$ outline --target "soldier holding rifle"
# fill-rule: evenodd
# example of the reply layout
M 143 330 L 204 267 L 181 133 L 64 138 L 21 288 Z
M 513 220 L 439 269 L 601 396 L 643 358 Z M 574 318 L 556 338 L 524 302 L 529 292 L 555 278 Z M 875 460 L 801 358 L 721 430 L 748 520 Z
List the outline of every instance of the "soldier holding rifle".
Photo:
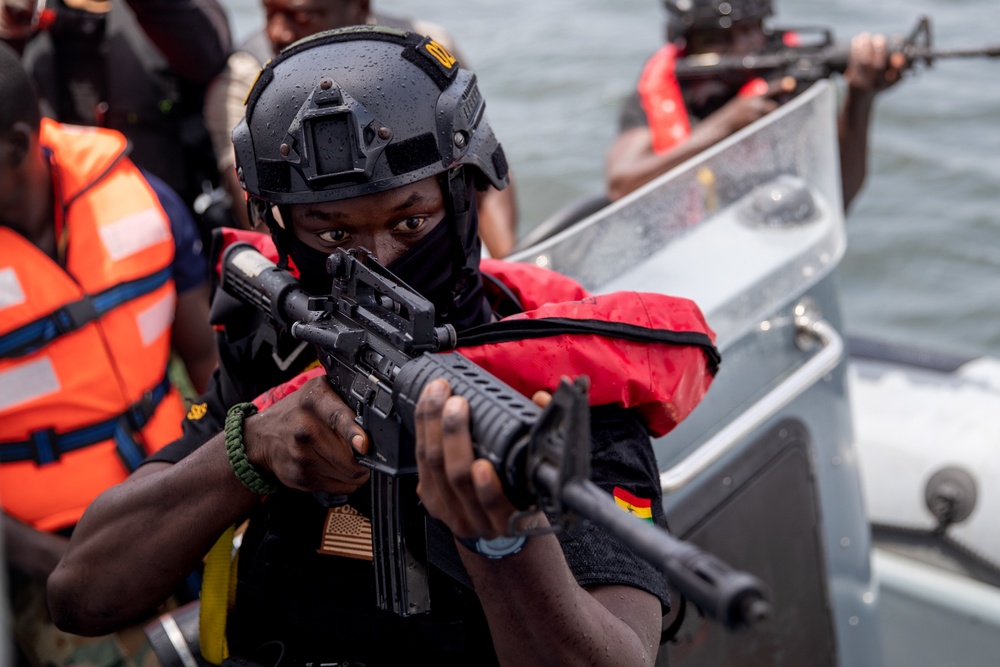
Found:
M 220 333 L 220 367 L 212 385 L 185 423 L 185 435 L 91 505 L 74 534 L 67 554 L 49 581 L 50 603 L 57 622 L 77 633 L 101 633 L 151 609 L 208 554 L 202 609 L 213 595 L 208 570 L 220 557 L 236 585 L 228 617 L 202 620 L 202 647 L 207 659 L 244 665 L 365 664 L 650 665 L 656 657 L 667 596 L 662 573 L 599 527 L 581 522 L 553 534 L 545 529 L 560 518 L 532 512 L 524 525 L 511 526 L 512 504 L 492 462 L 476 457 L 470 429 L 470 405 L 442 380 L 429 381 L 416 402 L 414 444 L 419 483 L 409 501 L 428 518 L 429 610 L 416 613 L 386 611 L 377 605 L 369 530 L 376 529 L 367 486 L 375 475 L 362 461 L 382 446 L 378 433 L 366 433 L 328 378 L 299 375 L 316 361 L 314 348 L 268 327 L 264 316 L 219 292 L 213 306 Z M 458 334 L 517 312 L 522 320 L 596 320 L 611 298 L 608 334 L 570 337 L 548 336 L 479 345 L 476 360 L 525 396 L 554 390 L 562 375 L 590 377 L 591 477 L 623 509 L 663 527 L 663 508 L 650 435 L 664 433 L 690 412 L 706 391 L 718 360 L 709 330 L 695 304 L 680 298 L 632 293 L 593 298 L 569 280 L 533 267 L 479 259 L 475 189 L 505 186 L 507 162 L 486 121 L 475 78 L 433 39 L 387 28 L 356 27 L 314 35 L 291 46 L 265 66 L 248 97 L 246 119 L 233 131 L 238 174 L 272 236 L 242 232 L 273 251 L 280 266 L 295 266 L 301 288 L 318 296 L 331 292 L 326 258 L 340 248 L 361 248 L 433 304 L 438 328 L 448 324 Z M 632 343 L 612 333 L 622 329 L 654 332 L 675 342 Z M 250 517 L 235 563 L 228 528 Z
M 785 77 L 767 80 L 745 73 L 741 80 L 708 74 L 695 79 L 679 80 L 677 69 L 682 58 L 707 54 L 742 57 L 764 52 L 769 45 L 764 20 L 773 14 L 772 0 L 663 0 L 668 14 L 667 43 L 646 64 L 635 94 L 628 99 L 621 115 L 620 130 L 606 157 L 606 177 L 609 197 L 615 201 L 777 108 L 796 89 L 796 82 Z M 847 91 L 839 117 L 841 164 L 844 207 L 848 207 L 860 190 L 866 177 L 868 133 L 874 100 L 878 93 L 898 82 L 909 61 L 902 51 L 891 52 L 886 36 L 863 33 L 853 38 L 843 72 Z M 796 38 L 794 33 L 786 33 L 788 41 Z

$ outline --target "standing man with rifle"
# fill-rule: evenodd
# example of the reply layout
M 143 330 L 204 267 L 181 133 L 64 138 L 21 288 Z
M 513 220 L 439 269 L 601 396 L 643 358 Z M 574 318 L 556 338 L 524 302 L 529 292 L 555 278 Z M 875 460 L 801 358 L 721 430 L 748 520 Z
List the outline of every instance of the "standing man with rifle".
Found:
M 351 387 L 335 382 L 336 373 L 300 375 L 316 363 L 316 350 L 267 322 L 285 317 L 284 287 L 270 302 L 271 319 L 219 290 L 213 306 L 220 332 L 220 367 L 210 388 L 185 422 L 185 435 L 93 503 L 74 533 L 69 551 L 49 581 L 52 612 L 62 626 L 81 633 L 101 633 L 153 609 L 207 553 L 200 645 L 206 658 L 220 664 L 228 654 L 244 665 L 362 664 L 509 665 L 651 665 L 659 648 L 662 612 L 669 606 L 663 574 L 597 525 L 580 522 L 555 532 L 548 529 L 563 517 L 519 509 L 511 491 L 471 436 L 470 414 L 480 415 L 448 382 L 430 378 L 408 409 L 409 428 L 363 430 L 402 404 L 398 381 L 387 405 L 379 372 L 393 379 L 393 350 L 365 347 L 359 329 L 331 336 L 331 346 L 358 352 L 338 362 L 320 345 L 323 366 L 343 365 Z M 373 25 L 320 33 L 293 44 L 265 66 L 248 96 L 246 118 L 233 132 L 237 173 L 272 236 L 236 231 L 298 272 L 297 289 L 312 295 L 307 310 L 338 303 L 369 330 L 389 330 L 425 307 L 352 291 L 331 254 L 363 248 L 397 278 L 384 281 L 391 295 L 414 289 L 433 305 L 431 323 L 449 339 L 512 314 L 506 336 L 481 338 L 461 351 L 526 396 L 554 391 L 563 375 L 590 377 L 590 407 L 566 428 L 590 439 L 590 477 L 608 496 L 615 517 L 629 512 L 663 527 L 661 495 L 649 434 L 664 434 L 693 409 L 708 388 L 719 358 L 698 307 L 681 298 L 631 293 L 593 297 L 565 278 L 531 266 L 480 260 L 475 190 L 506 185 L 506 159 L 483 115 L 485 106 L 473 76 L 433 39 Z M 418 471 L 398 478 L 409 515 L 425 527 L 429 602 L 417 609 L 391 604 L 409 589 L 380 604 L 374 565 L 401 541 L 373 539 L 385 510 L 368 492 L 383 452 L 409 450 Z M 235 571 L 221 576 L 224 612 L 230 575 L 237 584 L 228 617 L 206 617 L 214 590 L 208 574 L 218 560 Z M 232 260 L 248 278 L 276 272 L 245 252 Z M 235 563 L 228 529 L 250 517 Z M 389 339 L 402 349 L 415 343 L 406 332 Z M 556 324 L 583 335 L 559 335 Z M 479 377 L 471 361 L 463 376 Z M 388 308 L 380 318 L 362 315 Z
M 785 77 L 764 81 L 751 72 L 736 82 L 729 77 L 707 75 L 696 80 L 679 80 L 676 69 L 680 58 L 708 54 L 739 57 L 765 53 L 771 45 L 763 20 L 773 14 L 772 0 L 663 0 L 668 13 L 667 42 L 646 64 L 635 93 L 628 98 L 620 116 L 620 133 L 609 150 L 605 164 L 609 199 L 619 199 L 772 111 L 795 91 L 796 82 Z M 904 53 L 890 51 L 886 36 L 863 33 L 852 39 L 844 73 L 846 95 L 839 117 L 839 127 L 843 200 L 846 209 L 860 190 L 866 177 L 868 132 L 875 95 L 897 82 L 908 63 Z M 783 33 L 786 43 L 795 33 Z

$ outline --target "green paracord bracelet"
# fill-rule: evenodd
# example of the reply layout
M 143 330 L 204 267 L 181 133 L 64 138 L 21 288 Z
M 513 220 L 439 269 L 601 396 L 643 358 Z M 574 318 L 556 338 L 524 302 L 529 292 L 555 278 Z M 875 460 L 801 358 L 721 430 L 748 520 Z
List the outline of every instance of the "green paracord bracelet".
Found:
M 233 405 L 228 411 L 224 429 L 227 454 L 232 468 L 240 482 L 248 489 L 260 495 L 274 494 L 280 488 L 277 484 L 265 480 L 248 459 L 244 448 L 243 435 L 243 421 L 257 412 L 257 408 L 250 402 Z

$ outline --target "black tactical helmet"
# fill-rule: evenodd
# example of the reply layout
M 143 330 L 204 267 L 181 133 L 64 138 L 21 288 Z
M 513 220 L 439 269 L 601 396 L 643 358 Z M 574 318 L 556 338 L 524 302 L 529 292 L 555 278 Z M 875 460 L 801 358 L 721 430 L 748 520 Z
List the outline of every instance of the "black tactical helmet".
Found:
M 668 14 L 668 41 L 683 37 L 689 30 L 727 29 L 739 23 L 763 19 L 773 14 L 772 4 L 771 0 L 662 0 Z
M 270 229 L 284 267 L 290 256 L 299 270 L 303 286 L 312 291 L 323 289 L 325 257 L 297 240 L 294 233 L 277 222 L 271 208 L 276 205 L 285 221 L 292 219 L 288 206 L 344 200 L 385 191 L 436 176 L 445 199 L 446 219 L 387 268 L 434 304 L 438 321 L 451 323 L 459 329 L 489 321 L 490 311 L 483 295 L 479 263 L 481 255 L 474 189 L 505 188 L 509 172 L 504 154 L 484 116 L 485 105 L 473 73 L 462 68 L 451 54 L 431 38 L 382 26 L 356 26 L 318 33 L 292 44 L 265 65 L 247 96 L 245 117 L 233 131 L 237 174 L 248 195 L 248 205 L 262 216 Z
M 488 182 L 501 190 L 506 184 L 507 166 L 503 151 L 483 115 L 485 105 L 473 73 L 460 68 L 455 58 L 431 38 L 380 26 L 362 26 L 323 32 L 296 42 L 266 64 L 248 95 L 245 117 L 233 132 L 237 174 L 250 197 L 280 205 L 334 201 L 385 191 L 463 166 L 473 167 L 482 188 Z

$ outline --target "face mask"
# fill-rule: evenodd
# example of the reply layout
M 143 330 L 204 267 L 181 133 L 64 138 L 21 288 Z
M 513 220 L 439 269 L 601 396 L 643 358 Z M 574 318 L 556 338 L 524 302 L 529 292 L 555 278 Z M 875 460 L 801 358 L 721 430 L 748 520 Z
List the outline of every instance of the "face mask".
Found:
M 455 241 L 449 229 L 448 221 L 444 220 L 405 253 L 390 264 L 387 268 L 404 282 L 434 304 L 438 319 L 450 309 L 451 295 L 454 279 L 453 265 L 455 249 Z
M 314 295 L 329 293 L 332 285 L 332 280 L 328 274 L 326 266 L 328 254 L 311 247 L 300 240 L 293 234 L 287 233 L 282 235 L 287 245 L 288 254 L 299 272 L 299 280 L 305 290 Z
M 478 221 L 473 190 L 470 183 L 465 186 L 470 207 L 456 218 L 453 212 L 429 233 L 387 268 L 416 291 L 432 302 L 435 307 L 436 324 L 450 323 L 459 331 L 488 322 L 493 316 L 483 292 L 479 263 L 481 247 L 478 235 Z M 457 229 L 464 229 L 464 238 L 460 240 Z M 447 193 L 447 186 L 442 189 Z
M 451 323 L 458 331 L 489 322 L 492 318 L 492 312 L 485 298 L 479 266 L 481 247 L 478 235 L 478 215 L 476 210 L 474 191 L 470 182 L 465 187 L 470 207 L 456 219 L 450 214 L 424 237 L 387 267 L 390 272 L 434 304 L 436 324 Z M 301 285 L 312 294 L 328 293 L 332 283 L 326 270 L 327 254 L 309 246 L 287 231 L 269 221 L 269 226 L 278 248 L 286 248 L 288 255 L 299 270 Z M 458 239 L 457 227 L 464 231 L 463 243 Z M 290 219 L 290 213 L 283 212 L 284 219 Z
M 491 314 L 482 292 L 481 275 L 460 275 L 468 271 L 456 272 L 454 264 L 456 255 L 457 241 L 451 231 L 447 219 L 438 225 L 404 254 L 386 268 L 407 285 L 429 300 L 435 307 L 435 318 L 438 323 L 448 322 L 460 330 L 490 321 Z M 311 294 L 329 293 L 332 282 L 326 270 L 327 254 L 307 245 L 292 234 L 283 234 L 289 256 L 299 271 L 299 280 L 305 290 Z M 463 283 L 458 291 L 458 299 L 454 298 L 455 285 L 461 278 Z

